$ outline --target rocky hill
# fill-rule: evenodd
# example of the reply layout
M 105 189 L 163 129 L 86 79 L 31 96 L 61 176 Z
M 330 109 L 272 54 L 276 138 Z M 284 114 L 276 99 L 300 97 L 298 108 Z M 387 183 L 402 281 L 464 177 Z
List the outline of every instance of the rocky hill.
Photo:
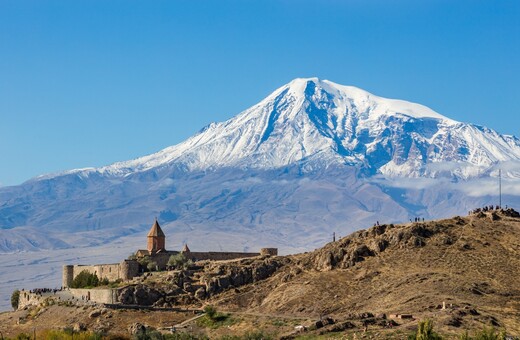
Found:
M 231 292 L 219 297 L 216 301 L 224 307 L 268 313 L 331 315 L 346 317 L 350 314 L 369 311 L 375 314 L 411 314 L 418 318 L 431 317 L 448 329 L 461 327 L 473 328 L 488 324 L 506 328 L 515 334 L 520 334 L 520 256 L 520 221 L 518 213 L 512 210 L 494 210 L 475 213 L 469 216 L 436 221 L 416 222 L 403 225 L 381 225 L 354 233 L 313 252 L 280 259 L 289 263 L 284 265 L 270 278 L 241 290 L 238 294 Z M 443 303 L 448 307 L 444 310 L 439 309 Z
M 432 318 L 438 330 L 445 334 L 459 334 L 465 329 L 473 330 L 492 325 L 514 335 L 520 334 L 520 215 L 512 209 L 490 209 L 486 211 L 476 211 L 469 215 L 442 220 L 413 222 L 401 225 L 384 224 L 356 232 L 311 252 L 288 256 L 268 257 L 216 262 L 200 262 L 189 270 L 158 273 L 142 277 L 121 291 L 121 298 L 128 304 L 152 305 L 158 308 L 199 308 L 210 303 L 220 310 L 266 318 L 288 318 L 292 320 L 316 320 L 325 316 L 335 320 L 337 326 L 323 327 L 328 331 L 360 328 L 368 322 L 371 328 L 380 329 L 392 315 L 410 315 L 414 319 Z M 415 326 L 418 322 L 394 317 L 395 329 L 406 331 Z M 122 322 L 118 329 L 129 328 L 132 318 Z M 160 327 L 160 321 L 150 318 L 149 325 Z M 275 333 L 281 336 L 291 330 L 287 327 Z M 6 321 L 8 314 L 1 314 L 0 321 Z M 63 319 L 60 326 L 71 322 Z M 35 318 L 32 326 L 39 324 Z

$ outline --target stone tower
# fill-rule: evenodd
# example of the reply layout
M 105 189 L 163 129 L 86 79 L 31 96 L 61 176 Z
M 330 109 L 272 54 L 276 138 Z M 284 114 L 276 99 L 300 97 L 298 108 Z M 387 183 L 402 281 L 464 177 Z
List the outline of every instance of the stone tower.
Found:
M 147 236 L 148 241 L 147 244 L 147 248 L 150 253 L 150 254 L 154 254 L 160 251 L 164 251 L 165 249 L 165 235 L 156 219 L 149 232 Z
M 62 283 L 62 287 L 70 287 L 71 283 L 72 284 L 74 276 L 74 266 L 72 265 L 65 265 L 63 266 Z

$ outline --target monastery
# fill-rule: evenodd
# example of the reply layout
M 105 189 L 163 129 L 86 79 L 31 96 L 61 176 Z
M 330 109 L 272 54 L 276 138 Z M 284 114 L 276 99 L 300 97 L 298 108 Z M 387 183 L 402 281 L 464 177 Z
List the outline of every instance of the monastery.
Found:
M 186 244 L 181 251 L 170 251 L 165 249 L 166 238 L 156 218 L 147 236 L 147 249 L 136 250 L 135 259 L 125 259 L 119 263 L 111 264 L 85 265 L 64 265 L 63 270 L 62 287 L 69 287 L 76 276 L 81 272 L 86 270 L 90 273 L 97 275 L 100 280 L 107 279 L 111 281 L 121 280 L 128 281 L 144 272 L 144 268 L 139 264 L 138 259 L 145 257 L 149 257 L 151 261 L 157 263 L 157 270 L 165 270 L 170 256 L 182 253 L 186 258 L 195 262 L 203 260 L 227 260 L 259 256 L 264 255 L 276 256 L 278 252 L 277 248 L 262 248 L 259 253 L 229 252 L 192 252 Z

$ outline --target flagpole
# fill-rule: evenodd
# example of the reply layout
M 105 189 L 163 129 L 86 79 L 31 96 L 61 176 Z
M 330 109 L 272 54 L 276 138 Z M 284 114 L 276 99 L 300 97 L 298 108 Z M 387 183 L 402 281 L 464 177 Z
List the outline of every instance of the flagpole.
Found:
M 499 169 L 499 205 L 500 209 L 502 206 L 502 202 L 501 204 L 502 200 L 501 195 L 502 195 L 501 188 L 501 169 Z

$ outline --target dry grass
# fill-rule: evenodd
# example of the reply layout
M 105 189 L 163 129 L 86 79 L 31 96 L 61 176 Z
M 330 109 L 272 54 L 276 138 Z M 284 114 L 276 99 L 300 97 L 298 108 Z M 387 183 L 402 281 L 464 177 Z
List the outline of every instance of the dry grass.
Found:
M 219 311 L 239 312 L 231 315 L 235 322 L 215 329 L 205 329 L 194 322 L 187 331 L 216 337 L 231 334 L 239 335 L 255 329 L 261 329 L 276 336 L 290 332 L 299 324 L 309 324 L 325 314 L 341 321 L 350 320 L 356 325 L 357 329 L 331 333 L 327 336 L 348 338 L 360 332 L 361 322 L 357 317 L 358 313 L 369 312 L 376 314 L 413 314 L 414 320 L 395 320 L 401 325 L 391 330 L 372 325 L 364 337 L 395 338 L 405 337 L 417 326 L 417 320 L 428 318 L 432 319 L 438 332 L 453 337 L 462 334 L 465 329 L 475 331 L 494 324 L 497 329 L 506 329 L 509 334 L 520 336 L 520 220 L 502 215 L 500 220 L 492 221 L 489 216 L 480 217 L 476 216 L 377 228 L 361 231 L 307 254 L 294 255 L 284 259 L 284 265 L 268 279 L 221 293 L 204 302 L 214 304 Z M 128 328 L 135 321 L 158 328 L 178 323 L 193 316 L 189 314 L 166 312 L 112 311 L 94 320 L 88 317 L 90 309 L 56 306 L 47 306 L 45 312 L 37 314 L 24 311 L 0 314 L 0 331 L 9 336 L 39 328 L 65 328 L 79 322 L 85 323 L 89 331 L 104 326 L 113 333 L 128 334 Z M 170 274 L 155 274 L 148 280 L 158 286 Z M 364 244 L 372 252 L 358 257 L 355 249 L 361 249 Z M 440 309 L 444 301 L 447 309 Z M 315 330 L 312 336 L 321 336 Z M 376 246 L 385 243 L 385 247 Z

